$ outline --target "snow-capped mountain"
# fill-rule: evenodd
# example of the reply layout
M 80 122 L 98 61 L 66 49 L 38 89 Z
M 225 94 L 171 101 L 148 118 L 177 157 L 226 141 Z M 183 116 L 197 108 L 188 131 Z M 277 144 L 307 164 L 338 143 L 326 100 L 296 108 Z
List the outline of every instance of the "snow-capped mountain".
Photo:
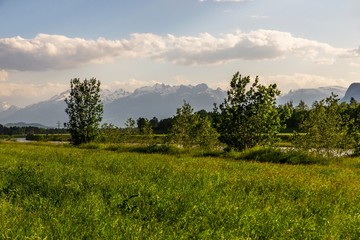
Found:
M 196 111 L 203 109 L 211 111 L 214 103 L 220 104 L 226 96 L 226 92 L 220 89 L 215 90 L 210 88 L 205 84 L 200 84 L 196 86 L 187 86 L 183 85 L 177 86 L 171 86 L 163 84 L 157 84 L 151 87 L 144 87 L 136 90 L 131 94 L 125 97 L 116 100 L 104 106 L 104 121 L 120 125 L 121 125 L 130 117 L 134 119 L 141 117 L 151 118 L 156 117 L 160 119 L 171 117 L 176 114 L 176 109 L 182 106 L 185 99 L 194 109 Z
M 213 107 L 213 103 L 221 104 L 227 96 L 226 91 L 219 89 L 211 89 L 205 84 L 200 84 L 195 86 L 189 85 L 172 86 L 163 84 L 155 84 L 154 86 L 144 87 L 136 89 L 133 93 L 120 89 L 114 91 L 108 90 L 102 90 L 101 95 L 104 106 L 103 122 L 110 123 L 123 127 L 125 121 L 130 117 L 135 120 L 140 117 L 152 118 L 156 117 L 160 119 L 171 117 L 175 115 L 177 108 L 181 107 L 184 101 L 188 102 L 196 111 L 203 109 L 211 111 Z M 56 127 L 59 121 L 62 123 L 69 121 L 65 112 L 66 105 L 65 98 L 69 96 L 70 91 L 68 90 L 53 97 L 46 101 L 41 102 L 19 109 L 13 106 L 4 111 L 0 111 L 0 124 L 21 122 L 42 124 L 51 127 Z M 319 88 L 294 90 L 285 95 L 281 96 L 277 99 L 278 104 L 283 104 L 292 101 L 295 106 L 302 100 L 310 107 L 314 101 L 318 101 L 331 95 L 332 92 L 336 94 L 341 98 L 345 95 L 346 88 L 340 87 L 323 87 Z M 360 83 L 351 86 L 344 100 L 353 97 L 360 100 Z M 8 107 L 9 105 L 5 103 L 2 106 Z
M 114 91 L 113 91 L 106 89 L 101 91 L 101 98 L 103 103 L 106 104 L 110 103 L 116 100 L 127 96 L 131 94 L 131 93 L 123 89 L 118 89 Z
M 162 84 L 156 84 L 152 86 L 148 86 L 142 87 L 137 89 L 133 92 L 132 97 L 139 97 L 139 96 L 153 93 L 157 93 L 161 95 L 166 95 L 174 93 L 181 87 L 179 86 L 173 86 Z
M 227 93 L 219 88 L 215 90 L 210 88 L 205 84 L 200 84 L 196 86 L 171 86 L 163 84 L 155 84 L 154 86 L 138 88 L 132 93 L 119 89 L 114 91 L 106 90 L 102 90 L 101 97 L 104 104 L 104 109 L 103 122 L 112 123 L 119 126 L 123 126 L 124 122 L 130 117 L 134 119 L 141 117 L 151 118 L 156 117 L 159 119 L 170 117 L 176 114 L 176 109 L 182 106 L 183 102 L 186 101 L 190 103 L 195 111 L 203 109 L 211 111 L 214 103 L 222 103 Z M 63 123 L 68 121 L 65 111 L 66 105 L 65 98 L 69 96 L 70 92 L 69 90 L 54 96 L 48 100 L 34 104 L 18 110 L 9 115 L 5 115 L 0 111 L 0 124 L 19 122 L 26 122 L 39 123 L 51 127 L 55 127 L 59 121 Z
M 100 92 L 102 102 L 105 104 L 109 103 L 117 99 L 130 95 L 131 93 L 123 89 L 118 89 L 114 91 L 112 91 L 108 89 L 101 90 L 101 94 Z M 68 90 L 66 91 L 54 96 L 47 101 L 50 101 L 63 102 L 67 98 L 70 96 L 70 90 Z

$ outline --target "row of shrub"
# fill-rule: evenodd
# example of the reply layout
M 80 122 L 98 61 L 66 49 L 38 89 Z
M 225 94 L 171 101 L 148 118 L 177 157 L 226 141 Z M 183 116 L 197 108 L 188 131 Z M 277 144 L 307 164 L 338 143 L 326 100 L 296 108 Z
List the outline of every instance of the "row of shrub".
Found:
M 327 165 L 333 160 L 331 158 L 303 151 L 291 149 L 283 149 L 268 147 L 256 147 L 242 152 L 232 151 L 226 152 L 222 150 L 204 150 L 200 148 L 195 148 L 191 149 L 187 148 L 180 148 L 177 146 L 169 144 L 154 144 L 150 145 L 128 144 L 111 144 L 87 143 L 79 146 L 79 148 L 86 149 L 93 149 L 120 152 L 129 152 L 151 154 L 179 155 L 189 155 L 195 157 L 216 157 L 235 160 L 262 162 L 297 165 L 303 164 L 304 165 L 314 164 Z M 339 158 L 333 158 L 338 160 Z

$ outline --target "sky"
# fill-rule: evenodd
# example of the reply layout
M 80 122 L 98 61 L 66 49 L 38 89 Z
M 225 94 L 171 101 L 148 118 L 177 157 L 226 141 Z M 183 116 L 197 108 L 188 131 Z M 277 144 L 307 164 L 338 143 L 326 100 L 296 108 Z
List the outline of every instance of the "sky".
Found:
M 121 88 L 131 91 L 139 87 L 162 83 L 173 85 L 207 83 L 210 87 L 227 89 L 232 76 L 238 71 L 245 76 L 259 76 L 261 84 L 267 85 L 275 82 L 284 95 L 292 89 L 332 86 L 348 87 L 351 83 L 360 81 L 360 1 L 354 0 L 140 0 L 0 0 L 0 102 L 5 102 L 22 107 L 45 100 L 68 89 L 72 78 L 88 78 L 95 77 L 101 81 L 102 88 L 113 90 Z

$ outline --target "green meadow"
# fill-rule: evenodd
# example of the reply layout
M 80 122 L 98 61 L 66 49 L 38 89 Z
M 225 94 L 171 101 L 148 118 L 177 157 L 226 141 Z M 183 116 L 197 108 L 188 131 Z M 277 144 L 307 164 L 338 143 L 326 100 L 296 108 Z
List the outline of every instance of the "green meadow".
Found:
M 234 156 L 214 155 L 206 157 L 201 154 L 175 152 L 171 154 L 145 153 L 130 151 L 123 148 L 95 146 L 76 148 L 66 144 L 25 143 L 0 142 L 0 239 L 182 239 L 360 239 L 360 159 L 356 158 L 333 159 L 323 163 L 309 164 L 283 164 L 256 161 L 248 157 L 243 159 Z

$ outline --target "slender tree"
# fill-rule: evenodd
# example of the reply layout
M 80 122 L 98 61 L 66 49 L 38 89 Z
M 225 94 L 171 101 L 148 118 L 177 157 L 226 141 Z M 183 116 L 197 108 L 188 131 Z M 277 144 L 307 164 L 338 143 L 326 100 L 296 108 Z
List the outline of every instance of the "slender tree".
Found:
M 354 146 L 354 139 L 352 131 L 349 131 L 349 125 L 352 125 L 353 121 L 346 113 L 342 113 L 340 108 L 339 101 L 336 95 L 332 94 L 331 96 L 318 102 L 314 102 L 312 108 L 300 125 L 300 131 L 302 134 L 295 133 L 294 140 L 295 147 L 306 149 L 319 154 L 325 154 L 329 156 L 333 155 L 334 153 L 341 154 Z
M 276 107 L 276 98 L 280 93 L 275 84 L 271 84 L 267 87 L 260 84 L 257 76 L 252 85 L 248 86 L 251 81 L 250 76 L 242 77 L 237 71 L 230 83 L 230 89 L 227 93 L 227 97 L 219 107 L 215 106 L 215 121 L 220 137 L 220 141 L 224 142 L 230 148 L 238 150 L 242 150 L 259 145 L 272 143 L 276 139 L 276 135 L 282 127 L 280 115 Z
M 102 119 L 103 109 L 103 104 L 100 98 L 100 87 L 101 83 L 96 78 L 92 78 L 89 80 L 86 79 L 81 82 L 79 78 L 75 78 L 70 80 L 71 89 L 70 96 L 65 99 L 67 106 L 66 110 L 65 110 L 69 117 L 69 121 L 66 125 L 71 135 L 72 143 L 76 145 L 93 141 L 97 137 L 99 133 L 99 125 Z

